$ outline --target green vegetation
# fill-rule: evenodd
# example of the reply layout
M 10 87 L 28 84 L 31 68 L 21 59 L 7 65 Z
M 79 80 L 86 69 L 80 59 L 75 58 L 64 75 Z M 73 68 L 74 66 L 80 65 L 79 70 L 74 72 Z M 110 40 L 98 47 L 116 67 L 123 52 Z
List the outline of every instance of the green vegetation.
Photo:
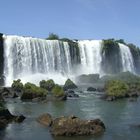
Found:
M 49 40 L 59 40 L 59 36 L 57 34 L 51 33 L 50 33 L 48 38 L 46 39 Z
M 118 43 L 113 39 L 109 39 L 107 40 L 103 40 L 103 44 L 102 53 L 110 54 L 112 51 L 116 51 L 117 50 L 118 52 L 119 47 Z
M 61 97 L 65 95 L 65 93 L 62 87 L 56 84 L 54 88 L 52 90 L 52 94 L 56 97 Z
M 113 81 L 106 82 L 108 83 L 105 85 L 106 94 L 109 96 L 114 96 L 118 98 L 125 97 L 126 96 L 128 91 L 129 91 L 129 87 L 125 82 L 117 80 L 113 80 Z
M 28 82 L 28 83 L 25 84 L 24 87 L 23 93 L 21 97 L 21 99 L 32 99 L 38 97 L 45 97 L 47 94 L 47 90 L 44 89 L 39 87 L 34 84 Z
M 51 91 L 55 85 L 54 81 L 51 79 L 46 81 L 44 80 L 40 81 L 40 83 L 39 83 L 41 88 L 43 88 L 49 91 Z
M 23 90 L 23 85 L 20 79 L 16 80 L 14 80 L 12 84 L 12 87 L 15 91 L 20 92 Z
M 122 39 L 118 39 L 120 40 L 115 40 L 115 42 L 120 43 L 126 45 L 125 41 Z

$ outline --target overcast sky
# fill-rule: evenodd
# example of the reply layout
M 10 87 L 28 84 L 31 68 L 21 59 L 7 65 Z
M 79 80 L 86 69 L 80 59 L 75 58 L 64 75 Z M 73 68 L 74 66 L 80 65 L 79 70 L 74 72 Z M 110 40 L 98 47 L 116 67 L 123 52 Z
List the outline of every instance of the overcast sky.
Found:
M 50 32 L 56 33 L 61 37 L 67 37 L 73 39 L 100 39 L 115 38 L 117 39 L 122 38 L 127 42 L 131 42 L 139 46 L 140 46 L 140 0 L 0 0 L 0 32 L 7 34 L 14 34 L 18 35 L 38 37 L 42 38 L 46 38 Z

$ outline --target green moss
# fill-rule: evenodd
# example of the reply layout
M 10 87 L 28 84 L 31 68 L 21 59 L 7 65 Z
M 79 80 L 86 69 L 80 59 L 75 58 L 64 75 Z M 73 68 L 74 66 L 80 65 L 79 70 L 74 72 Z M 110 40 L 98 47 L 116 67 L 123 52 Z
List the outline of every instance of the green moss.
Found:
M 54 88 L 52 90 L 52 94 L 56 97 L 61 97 L 65 95 L 65 93 L 62 87 L 56 84 Z
M 105 86 L 106 94 L 109 96 L 114 96 L 118 98 L 123 97 L 125 97 L 128 91 L 129 91 L 129 87 L 125 82 L 117 80 L 112 80 L 114 81 L 109 81 Z
M 44 80 L 40 81 L 40 83 L 39 83 L 41 88 L 43 88 L 49 91 L 53 90 L 52 89 L 55 85 L 54 81 L 51 79 L 46 81 Z
M 39 87 L 34 84 L 28 82 L 28 84 L 27 82 L 24 86 L 23 95 L 22 94 L 21 99 L 32 99 L 38 97 L 45 97 L 47 94 L 47 90 L 44 89 Z
M 14 80 L 11 87 L 16 91 L 21 92 L 23 89 L 23 85 L 20 79 L 16 80 Z

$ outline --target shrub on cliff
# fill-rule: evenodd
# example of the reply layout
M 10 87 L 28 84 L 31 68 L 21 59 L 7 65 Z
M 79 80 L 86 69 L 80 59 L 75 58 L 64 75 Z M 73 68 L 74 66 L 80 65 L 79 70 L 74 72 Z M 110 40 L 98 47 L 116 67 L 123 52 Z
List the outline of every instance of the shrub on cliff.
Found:
M 112 80 L 108 82 L 107 82 L 105 86 L 105 91 L 108 96 L 113 96 L 118 98 L 125 97 L 128 93 L 127 92 L 129 91 L 129 87 L 128 86 L 125 82 L 117 80 Z
M 107 40 L 103 40 L 103 44 L 102 53 L 105 52 L 106 54 L 110 54 L 111 52 L 119 49 L 119 46 L 117 42 L 113 39 L 109 39 Z
M 23 90 L 23 85 L 20 79 L 16 80 L 14 80 L 12 84 L 12 87 L 15 91 L 20 92 Z
M 51 79 L 46 81 L 44 80 L 40 81 L 40 83 L 39 83 L 41 88 L 43 88 L 49 91 L 53 90 L 52 89 L 55 85 L 54 81 Z
M 48 38 L 46 39 L 49 40 L 59 40 L 59 36 L 57 34 L 51 33 L 50 33 Z
M 21 99 L 31 99 L 39 97 L 45 97 L 47 94 L 47 90 L 44 89 L 39 87 L 34 84 L 27 82 L 29 83 L 26 83 L 23 90 L 23 95 L 22 93 Z

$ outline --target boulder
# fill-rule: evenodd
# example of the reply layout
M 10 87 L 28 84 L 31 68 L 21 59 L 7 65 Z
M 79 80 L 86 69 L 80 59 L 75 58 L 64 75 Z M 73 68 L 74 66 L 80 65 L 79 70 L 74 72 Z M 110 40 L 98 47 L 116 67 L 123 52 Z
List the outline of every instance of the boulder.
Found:
M 44 89 L 39 87 L 34 84 L 28 82 L 28 83 L 25 84 L 23 90 L 23 94 L 21 96 L 21 100 L 24 100 L 22 101 L 27 100 L 31 100 L 37 98 L 43 99 L 46 98 L 48 92 L 46 92 L 48 91 Z
M 15 92 L 12 97 L 13 98 L 17 98 L 18 96 Z
M 96 91 L 96 88 L 92 87 L 88 87 L 87 90 L 88 91 Z
M 104 87 L 99 87 L 95 90 L 98 92 L 104 92 L 105 91 Z
M 65 83 L 63 88 L 64 90 L 73 89 L 77 88 L 77 87 L 74 82 L 69 79 L 67 79 L 67 81 Z
M 2 108 L 0 110 L 0 119 L 5 119 L 10 121 L 11 120 L 15 117 L 15 116 L 10 113 L 8 109 Z
M 84 75 L 81 75 L 77 77 L 76 78 L 76 82 L 80 84 L 83 83 L 88 83 L 86 84 L 91 83 L 97 83 L 99 80 L 100 75 L 98 74 L 91 74 L 87 75 L 83 74 Z
M 105 131 L 105 126 L 103 122 L 99 119 L 91 120 L 82 120 L 79 118 L 74 116 L 71 116 L 67 117 L 62 117 L 54 119 L 53 123 L 52 123 L 50 131 L 52 135 L 57 136 L 72 136 L 89 135 L 94 135 L 99 134 Z
M 14 98 L 18 97 L 18 95 L 19 93 L 15 91 L 14 90 L 13 88 L 9 87 L 4 87 L 0 88 L 0 95 L 4 98 Z
M 2 126 L 5 126 L 9 123 L 13 121 L 18 123 L 22 122 L 25 118 L 23 115 L 17 116 L 11 114 L 8 109 L 7 109 L 3 107 L 3 109 L 1 106 L 0 111 L 0 127 L 3 128 Z
M 38 122 L 48 127 L 52 125 L 53 120 L 51 115 L 49 113 L 45 113 L 47 114 L 44 114 L 40 116 L 39 117 L 37 120 Z
M 20 123 L 24 121 L 26 117 L 22 115 L 18 116 L 16 116 L 14 120 L 16 121 L 14 122 Z
M 72 90 L 69 90 L 65 92 L 67 97 L 72 98 L 78 98 L 80 96 L 78 94 L 74 94 L 76 93 Z

